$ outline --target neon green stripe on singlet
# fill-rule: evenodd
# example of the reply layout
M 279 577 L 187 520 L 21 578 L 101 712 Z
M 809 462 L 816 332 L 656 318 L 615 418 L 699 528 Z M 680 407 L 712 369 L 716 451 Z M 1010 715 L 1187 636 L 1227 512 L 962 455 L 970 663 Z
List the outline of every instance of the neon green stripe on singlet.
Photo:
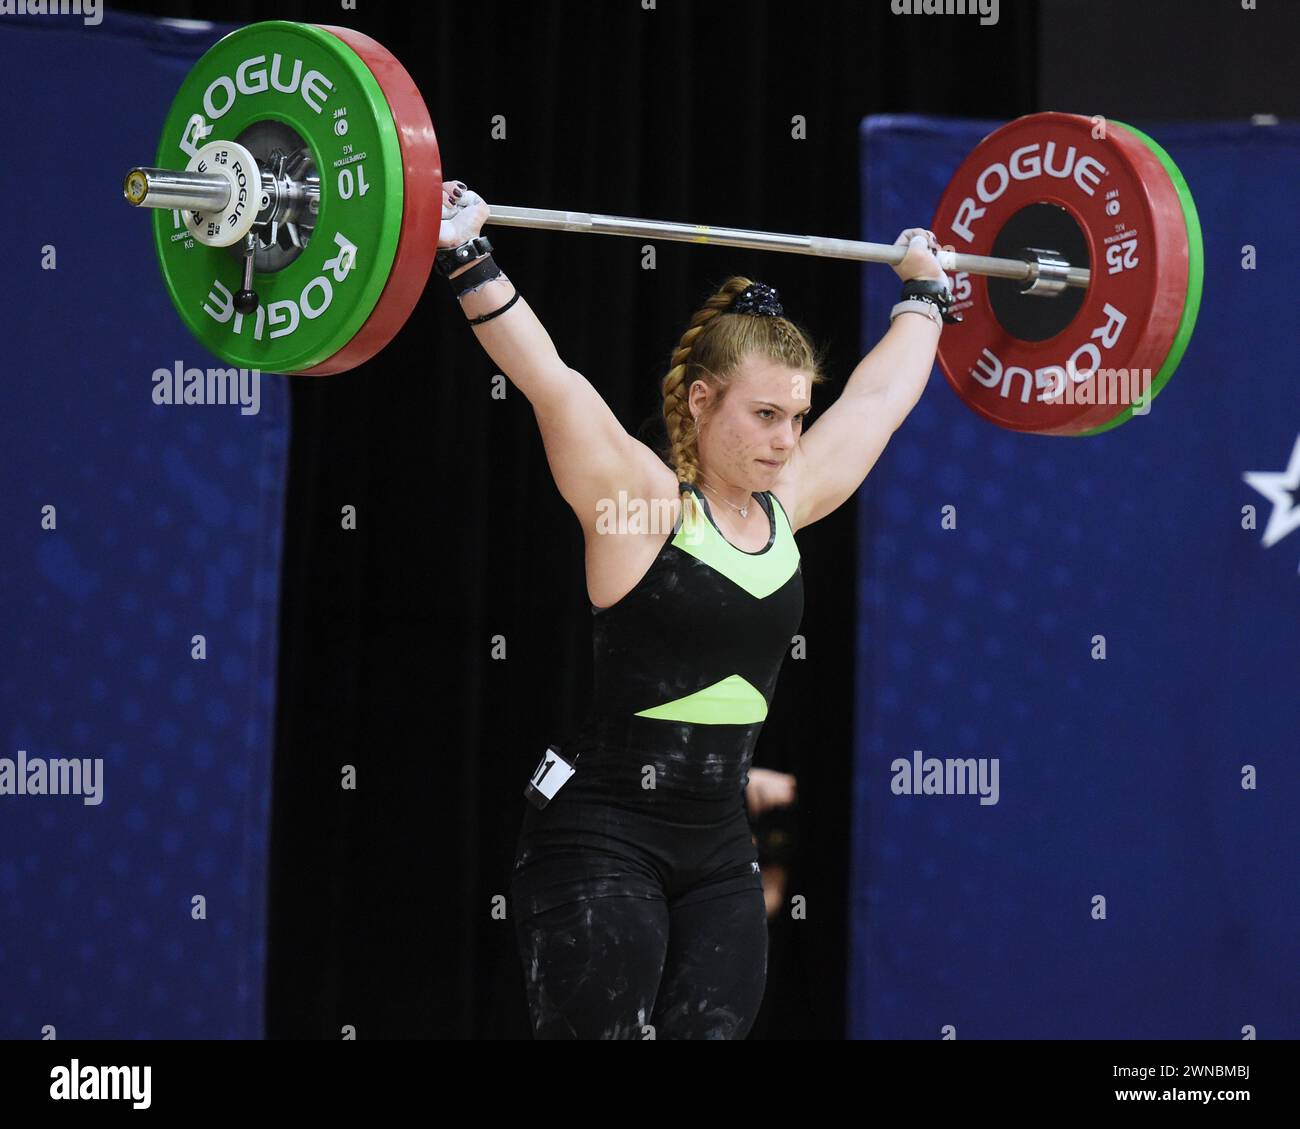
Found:
M 697 498 L 691 493 L 696 509 L 694 522 L 684 524 L 673 540 L 673 545 L 702 561 L 758 599 L 765 598 L 782 587 L 794 573 L 799 563 L 799 554 L 783 510 L 774 499 L 771 504 L 776 523 L 774 542 L 765 553 L 751 554 L 738 549 L 725 539 L 704 513 Z
M 635 716 L 697 724 L 750 724 L 763 721 L 767 714 L 767 704 L 762 694 L 750 683 L 740 675 L 733 675 L 709 687 L 657 707 L 638 712 Z

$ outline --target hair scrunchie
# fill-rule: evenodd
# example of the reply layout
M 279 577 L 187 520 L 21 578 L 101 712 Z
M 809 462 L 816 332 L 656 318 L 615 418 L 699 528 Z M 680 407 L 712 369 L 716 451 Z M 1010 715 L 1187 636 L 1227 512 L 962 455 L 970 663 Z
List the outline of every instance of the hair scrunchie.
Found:
M 784 313 L 777 291 L 764 283 L 754 281 L 738 295 L 727 309 L 727 313 L 745 313 L 758 316 L 783 317 Z

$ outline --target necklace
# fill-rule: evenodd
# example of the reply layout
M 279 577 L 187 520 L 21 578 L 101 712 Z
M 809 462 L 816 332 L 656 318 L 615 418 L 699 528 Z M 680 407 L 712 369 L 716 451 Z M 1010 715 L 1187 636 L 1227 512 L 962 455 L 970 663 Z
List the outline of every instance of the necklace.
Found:
M 715 496 L 729 506 L 738 511 L 742 519 L 747 518 L 749 510 L 749 505 L 748 501 L 744 506 L 736 506 L 728 500 L 717 495 L 715 490 Z

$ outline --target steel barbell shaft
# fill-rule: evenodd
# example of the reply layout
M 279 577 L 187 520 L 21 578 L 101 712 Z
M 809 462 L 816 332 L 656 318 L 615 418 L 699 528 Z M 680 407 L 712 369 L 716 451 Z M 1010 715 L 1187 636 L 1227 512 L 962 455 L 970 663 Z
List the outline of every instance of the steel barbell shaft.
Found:
M 647 238 L 774 251 L 897 265 L 906 254 L 905 247 L 825 237 L 776 233 L 586 213 L 492 205 L 487 222 L 504 226 Z M 228 200 L 228 182 L 220 175 L 152 168 L 135 168 L 124 179 L 124 196 L 135 206 L 221 210 Z M 1034 284 L 1039 277 L 1038 262 L 941 251 L 939 261 L 945 271 L 972 273 Z M 1066 286 L 1087 287 L 1090 279 L 1089 269 L 1071 266 L 1063 272 Z
M 490 205 L 491 213 L 486 222 L 500 225 L 648 238 L 775 251 L 826 257 L 895 264 L 906 256 L 906 247 L 824 237 L 776 233 L 564 211 Z M 941 251 L 938 261 L 946 272 L 964 272 L 1034 283 L 1038 276 L 1038 263 Z M 1090 283 L 1090 269 L 1070 266 L 1065 276 L 1067 286 L 1086 287 Z

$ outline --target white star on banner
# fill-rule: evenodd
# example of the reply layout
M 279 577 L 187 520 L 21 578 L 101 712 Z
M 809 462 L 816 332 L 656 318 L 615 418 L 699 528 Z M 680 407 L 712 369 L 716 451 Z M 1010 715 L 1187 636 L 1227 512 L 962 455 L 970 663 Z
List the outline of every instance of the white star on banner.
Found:
M 1263 547 L 1267 549 L 1300 527 L 1300 436 L 1298 436 L 1287 469 L 1281 472 L 1247 472 L 1242 475 L 1245 482 L 1272 502 L 1273 506 L 1263 537 Z

